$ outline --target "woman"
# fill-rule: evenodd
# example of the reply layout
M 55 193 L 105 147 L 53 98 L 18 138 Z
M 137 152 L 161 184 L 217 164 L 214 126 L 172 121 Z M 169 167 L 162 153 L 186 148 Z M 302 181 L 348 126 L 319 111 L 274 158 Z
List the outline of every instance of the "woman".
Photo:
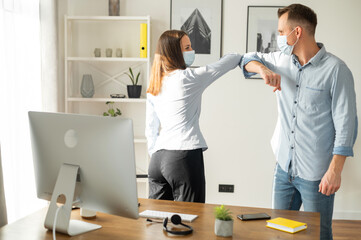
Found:
M 159 39 L 152 68 L 149 87 L 147 93 L 146 134 L 148 142 L 148 148 L 151 159 L 149 167 L 149 198 L 193 202 L 205 202 L 205 179 L 203 157 L 203 152 L 208 148 L 199 127 L 202 93 L 210 84 L 230 70 L 235 68 L 240 63 L 241 55 L 237 54 L 226 55 L 217 62 L 206 66 L 194 69 L 188 68 L 194 61 L 195 53 L 192 49 L 190 39 L 184 31 L 170 30 L 163 33 Z

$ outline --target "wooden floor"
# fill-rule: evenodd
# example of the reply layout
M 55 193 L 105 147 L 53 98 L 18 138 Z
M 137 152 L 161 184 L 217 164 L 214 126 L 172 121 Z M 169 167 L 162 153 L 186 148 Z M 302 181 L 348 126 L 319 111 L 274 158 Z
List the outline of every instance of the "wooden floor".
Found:
M 332 224 L 333 232 L 333 239 L 336 240 L 361 240 L 361 220 L 333 220 L 333 226 Z

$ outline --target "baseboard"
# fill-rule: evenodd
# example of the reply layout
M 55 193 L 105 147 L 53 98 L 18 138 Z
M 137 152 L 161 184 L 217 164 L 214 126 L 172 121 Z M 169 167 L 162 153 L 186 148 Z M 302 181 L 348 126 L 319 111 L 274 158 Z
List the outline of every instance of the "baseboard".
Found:
M 343 220 L 361 220 L 361 211 L 337 211 L 333 213 L 333 219 L 336 220 L 338 219 Z

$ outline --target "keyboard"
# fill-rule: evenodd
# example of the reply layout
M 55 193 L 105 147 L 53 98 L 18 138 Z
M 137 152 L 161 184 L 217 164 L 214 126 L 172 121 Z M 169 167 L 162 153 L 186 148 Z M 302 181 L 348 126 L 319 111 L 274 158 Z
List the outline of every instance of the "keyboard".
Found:
M 172 215 L 177 214 L 181 217 L 182 221 L 189 222 L 191 222 L 198 217 L 198 215 L 186 214 L 170 212 L 159 211 L 149 210 L 145 210 L 138 215 L 141 217 L 148 218 L 163 219 L 167 217 L 168 217 L 169 220 L 172 216 Z

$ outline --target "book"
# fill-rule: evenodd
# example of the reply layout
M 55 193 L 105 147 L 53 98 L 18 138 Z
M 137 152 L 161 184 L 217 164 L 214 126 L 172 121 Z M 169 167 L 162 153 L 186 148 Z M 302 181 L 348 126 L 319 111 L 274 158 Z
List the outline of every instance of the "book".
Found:
M 279 217 L 278 218 L 272 219 L 267 221 L 267 227 L 283 231 L 290 233 L 294 233 L 307 229 L 307 224 L 305 223 L 300 222 Z

